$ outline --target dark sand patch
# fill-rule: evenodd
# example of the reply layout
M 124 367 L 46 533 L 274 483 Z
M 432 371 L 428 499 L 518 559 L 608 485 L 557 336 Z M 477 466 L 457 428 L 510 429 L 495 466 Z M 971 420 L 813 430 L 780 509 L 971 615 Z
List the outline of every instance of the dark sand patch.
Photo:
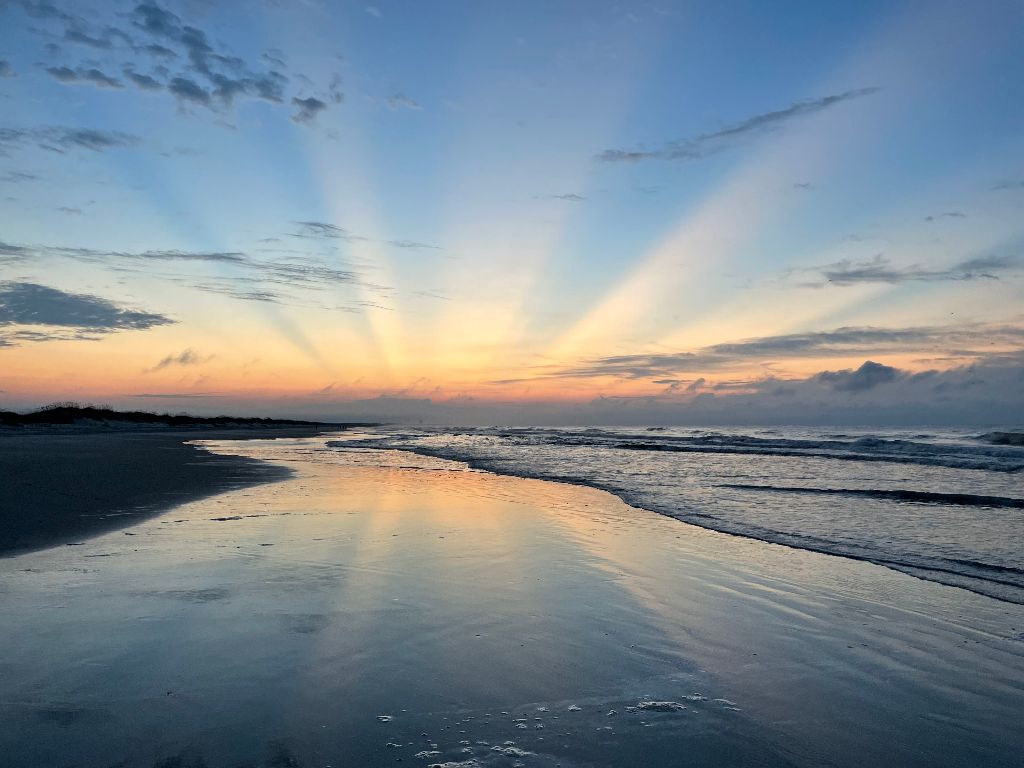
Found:
M 288 437 L 314 435 L 319 431 L 307 428 L 208 431 L 70 434 L 0 434 L 0 555 L 71 543 L 108 531 L 127 527 L 170 507 L 229 490 L 288 478 L 292 472 L 286 468 L 246 457 L 216 455 L 184 441 L 198 439 Z

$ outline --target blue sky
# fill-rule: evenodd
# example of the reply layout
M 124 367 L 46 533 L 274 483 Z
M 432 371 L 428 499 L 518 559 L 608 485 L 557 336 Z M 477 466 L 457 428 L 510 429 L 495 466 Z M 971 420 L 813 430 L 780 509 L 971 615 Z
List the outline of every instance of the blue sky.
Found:
M 866 415 L 876 400 L 893 406 L 948 398 L 929 377 L 999 381 L 999 393 L 976 394 L 978 419 L 998 402 L 1020 403 L 1024 259 L 1024 13 L 1018 3 L 707 3 L 79 2 L 0 2 L 0 313 L 0 388 L 14 407 L 66 396 L 130 404 L 153 394 L 156 407 L 248 408 L 344 414 L 403 400 L 454 410 L 472 401 L 475 413 L 519 407 L 526 418 L 617 402 L 683 421 L 709 401 L 724 415 L 744 397 L 769 414 L 780 405 L 763 394 L 784 381 L 827 410 L 851 397 L 822 372 L 857 372 L 869 360 L 893 370 L 857 392 Z M 124 321 L 140 314 L 166 319 L 141 328 Z M 622 363 L 656 355 L 657 366 Z

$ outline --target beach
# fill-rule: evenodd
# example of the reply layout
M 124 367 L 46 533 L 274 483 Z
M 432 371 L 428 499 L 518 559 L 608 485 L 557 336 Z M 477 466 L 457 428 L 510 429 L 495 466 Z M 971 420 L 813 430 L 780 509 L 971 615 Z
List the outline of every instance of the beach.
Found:
M 66 428 L 28 434 L 12 430 L 0 434 L 0 470 L 5 480 L 0 486 L 0 507 L 3 511 L 3 525 L 0 531 L 0 553 L 29 550 L 61 543 L 73 543 L 78 538 L 134 524 L 140 519 L 177 504 L 243 486 L 280 479 L 288 473 L 282 468 L 242 457 L 217 456 L 187 443 L 198 437 L 244 438 L 263 435 L 294 436 L 317 434 L 316 428 L 278 428 L 219 430 L 95 430 L 82 432 Z
M 864 562 L 711 531 L 634 507 L 599 489 L 473 471 L 462 463 L 395 450 L 329 449 L 327 436 L 269 440 L 203 440 L 209 459 L 271 468 L 261 484 L 227 487 L 86 539 L 0 558 L 0 749 L 12 765 L 274 766 L 413 765 L 511 766 L 790 765 L 1019 766 L 1019 714 L 1024 708 L 1024 607 Z

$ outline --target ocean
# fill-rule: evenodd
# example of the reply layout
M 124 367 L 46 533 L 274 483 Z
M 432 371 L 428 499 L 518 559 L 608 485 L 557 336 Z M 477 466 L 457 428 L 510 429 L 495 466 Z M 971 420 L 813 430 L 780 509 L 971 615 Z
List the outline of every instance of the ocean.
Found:
M 705 528 L 782 545 L 868 561 L 923 578 L 1024 605 L 1024 434 L 1009 430 L 887 430 L 778 427 L 761 429 L 653 427 L 649 428 L 451 427 L 383 427 L 348 434 L 327 444 L 336 450 L 393 449 L 466 463 L 469 467 L 501 474 L 587 485 L 614 493 L 629 504 Z

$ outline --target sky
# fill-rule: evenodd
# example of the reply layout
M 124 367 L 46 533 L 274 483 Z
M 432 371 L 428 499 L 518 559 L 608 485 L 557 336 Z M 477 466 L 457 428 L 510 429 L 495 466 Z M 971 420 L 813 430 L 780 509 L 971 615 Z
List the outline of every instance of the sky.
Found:
M 0 0 L 0 408 L 25 409 L 62 399 L 157 411 L 482 423 L 705 423 L 1020 424 L 1024 419 L 1024 7 L 1018 2 L 499 2 L 159 1 Z

